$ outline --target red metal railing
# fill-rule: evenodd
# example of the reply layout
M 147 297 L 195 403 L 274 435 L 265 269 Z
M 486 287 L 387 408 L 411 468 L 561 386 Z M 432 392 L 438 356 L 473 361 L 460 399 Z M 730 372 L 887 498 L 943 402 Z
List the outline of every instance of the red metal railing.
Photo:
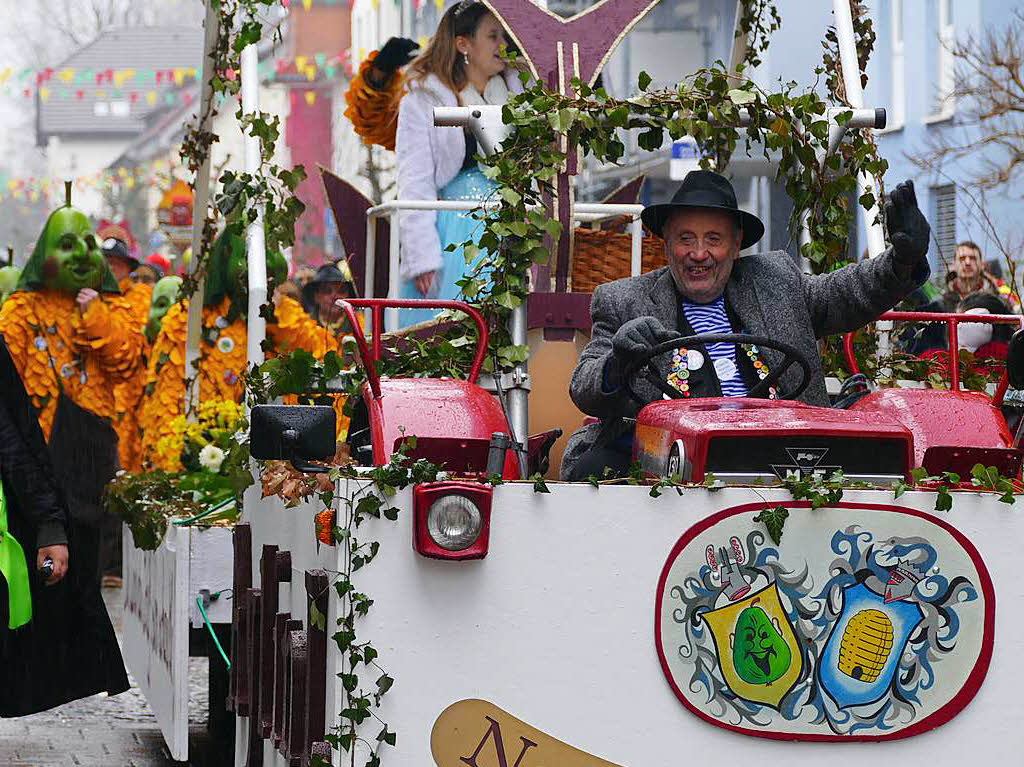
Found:
M 367 373 L 368 382 L 375 399 L 380 397 L 379 377 L 373 363 L 380 359 L 382 351 L 381 332 L 383 324 L 383 311 L 388 308 L 427 309 L 449 309 L 463 312 L 473 319 L 479 334 L 477 350 L 467 380 L 471 383 L 475 383 L 479 376 L 486 352 L 489 338 L 487 323 L 478 311 L 464 302 L 445 300 L 410 299 L 355 298 L 336 302 L 346 314 L 352 328 L 360 328 L 354 308 L 370 308 L 372 313 L 371 330 L 371 339 L 372 349 L 368 347 L 362 333 L 354 332 L 357 345 Z
M 1024 328 L 1024 316 L 1014 315 L 968 314 L 957 314 L 905 311 L 889 311 L 880 316 L 879 320 L 922 322 L 942 322 L 947 324 L 950 352 L 947 356 L 947 365 L 950 381 L 950 389 L 955 391 L 960 389 L 958 342 L 958 327 L 960 323 L 1016 324 Z M 853 344 L 853 333 L 847 333 L 844 338 L 844 349 L 847 366 L 852 374 L 861 373 L 855 358 Z M 993 397 L 993 402 L 1000 403 L 1008 385 L 1008 379 L 1005 371 Z

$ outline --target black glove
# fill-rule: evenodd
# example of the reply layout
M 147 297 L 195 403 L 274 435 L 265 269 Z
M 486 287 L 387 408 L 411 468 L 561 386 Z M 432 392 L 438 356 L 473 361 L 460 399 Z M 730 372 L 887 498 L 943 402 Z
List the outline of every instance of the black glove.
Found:
M 918 207 L 913 182 L 908 180 L 896 186 L 889 195 L 885 205 L 885 217 L 889 238 L 894 250 L 894 259 L 897 267 L 908 274 L 920 263 L 924 261 L 930 243 L 930 226 Z
M 413 52 L 419 48 L 419 44 L 412 39 L 397 37 L 391 37 L 380 50 L 373 62 L 373 68 L 378 70 L 384 77 L 385 82 L 398 69 L 409 63 L 414 57 Z
M 678 334 L 668 330 L 653 316 L 643 316 L 627 321 L 617 330 L 612 339 L 612 355 L 607 364 L 608 383 L 616 390 L 623 384 L 622 375 L 631 363 L 647 354 L 651 348 L 667 340 L 676 338 Z

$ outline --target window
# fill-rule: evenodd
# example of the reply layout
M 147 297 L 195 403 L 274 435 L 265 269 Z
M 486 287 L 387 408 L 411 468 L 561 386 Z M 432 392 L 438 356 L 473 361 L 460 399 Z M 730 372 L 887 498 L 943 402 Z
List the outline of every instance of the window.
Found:
M 937 16 L 938 39 L 936 49 L 936 77 L 932 112 L 935 117 L 949 118 L 955 109 L 954 90 L 955 82 L 953 48 L 955 41 L 953 18 L 953 0 L 937 0 L 938 11 Z
M 95 117 L 103 117 L 108 116 L 110 112 L 109 103 L 102 101 L 98 101 L 93 103 L 93 112 Z
M 903 27 L 903 0 L 891 0 L 891 25 L 892 35 L 891 52 L 892 56 L 891 67 L 891 114 L 889 120 L 889 127 L 895 129 L 903 126 L 905 119 L 904 50 Z
M 933 234 L 937 247 L 938 252 L 936 258 L 936 262 L 951 265 L 957 239 L 956 232 L 956 189 L 954 185 L 945 185 L 930 188 L 932 214 L 931 221 L 933 228 Z

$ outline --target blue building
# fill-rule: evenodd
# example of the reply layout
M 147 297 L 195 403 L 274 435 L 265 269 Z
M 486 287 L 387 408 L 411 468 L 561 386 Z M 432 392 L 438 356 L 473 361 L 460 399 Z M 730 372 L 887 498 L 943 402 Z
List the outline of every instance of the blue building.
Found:
M 1006 0 L 866 0 L 877 38 L 867 71 L 869 79 L 864 96 L 866 107 L 886 107 L 889 127 L 877 134 L 880 153 L 890 165 L 885 181 L 888 189 L 904 179 L 914 179 L 919 204 L 933 227 L 933 240 L 930 255 L 936 275 L 941 276 L 951 260 L 955 242 L 970 239 L 979 244 L 986 259 L 1001 257 L 995 234 L 1009 250 L 1024 241 L 1024 220 L 1019 209 L 1024 183 L 1017 179 L 983 195 L 964 188 L 964 183 L 988 161 L 997 159 L 998 150 L 978 150 L 977 154 L 959 163 L 945 165 L 941 172 L 923 172 L 908 159 L 926 151 L 929 145 L 944 138 L 959 140 L 971 130 L 964 123 L 970 104 L 958 103 L 954 95 L 956 63 L 950 49 L 954 41 L 980 40 L 990 33 L 1002 34 L 1013 21 L 1013 13 L 1024 9 L 1024 2 Z M 820 42 L 832 20 L 832 2 L 809 3 L 802 0 L 777 0 L 783 22 L 756 77 L 766 85 L 781 78 L 812 86 L 814 68 L 820 64 L 822 55 Z M 982 207 L 992 226 L 986 223 L 978 208 Z M 862 220 L 859 242 L 864 243 Z

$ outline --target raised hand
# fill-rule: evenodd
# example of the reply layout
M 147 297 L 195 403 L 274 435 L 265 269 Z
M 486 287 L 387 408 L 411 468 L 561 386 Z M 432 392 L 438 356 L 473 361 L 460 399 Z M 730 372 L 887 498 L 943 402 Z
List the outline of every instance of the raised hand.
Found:
M 414 57 L 414 51 L 419 50 L 419 44 L 412 39 L 397 37 L 391 37 L 380 50 L 373 62 L 373 67 L 382 78 L 385 83 L 395 71 L 409 63 Z
M 926 219 L 918 207 L 913 182 L 908 180 L 894 187 L 885 204 L 885 216 L 889 239 L 894 249 L 895 260 L 900 267 L 910 269 L 923 260 L 928 250 L 930 239 L 930 227 Z

